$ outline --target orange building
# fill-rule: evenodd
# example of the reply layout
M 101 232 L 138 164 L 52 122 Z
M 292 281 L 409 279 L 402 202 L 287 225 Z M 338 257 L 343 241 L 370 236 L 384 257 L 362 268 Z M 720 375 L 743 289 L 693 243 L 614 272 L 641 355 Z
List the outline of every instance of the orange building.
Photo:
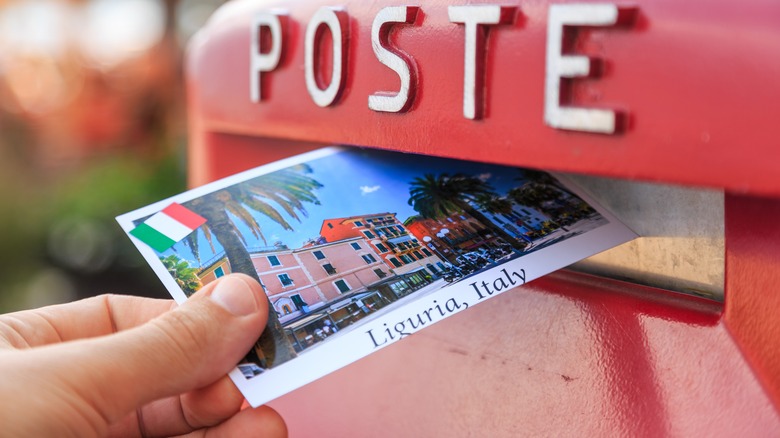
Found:
M 208 262 L 198 271 L 196 275 L 200 280 L 202 285 L 208 284 L 225 275 L 232 273 L 229 261 L 223 253 L 220 257 L 215 258 Z
M 388 212 L 340 218 L 325 219 L 319 233 L 329 242 L 333 242 L 348 238 L 361 238 L 365 245 L 369 245 L 396 274 L 402 274 L 419 271 L 430 274 L 436 277 L 443 268 L 442 259 L 421 244 L 417 237 L 409 233 L 406 227 L 396 218 L 396 214 Z
M 472 251 L 481 247 L 488 246 L 496 239 L 487 228 L 467 213 L 458 213 L 438 220 L 425 218 L 418 216 L 412 216 L 403 223 L 412 235 L 431 249 L 439 256 L 453 263 L 455 258 L 462 253 Z

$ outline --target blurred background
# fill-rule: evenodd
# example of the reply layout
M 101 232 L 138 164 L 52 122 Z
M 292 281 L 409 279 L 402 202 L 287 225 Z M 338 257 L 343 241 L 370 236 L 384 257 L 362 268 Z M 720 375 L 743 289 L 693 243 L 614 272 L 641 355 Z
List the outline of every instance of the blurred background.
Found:
M 102 293 L 115 293 L 169 297 L 155 276 L 114 221 L 115 216 L 185 190 L 186 141 L 185 106 L 182 73 L 182 54 L 189 39 L 223 0 L 0 0 L 0 282 L 0 313 L 68 301 Z

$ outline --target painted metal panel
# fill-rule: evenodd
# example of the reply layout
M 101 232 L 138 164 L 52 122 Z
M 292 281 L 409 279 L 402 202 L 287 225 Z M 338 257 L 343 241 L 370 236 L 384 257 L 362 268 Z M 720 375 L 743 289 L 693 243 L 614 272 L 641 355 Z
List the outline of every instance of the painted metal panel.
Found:
M 472 119 L 464 117 L 464 58 L 466 25 L 449 22 L 448 1 L 421 2 L 413 22 L 393 27 L 386 40 L 416 62 L 413 103 L 397 114 L 369 109 L 368 96 L 400 87 L 399 76 L 376 58 L 371 42 L 371 27 L 379 10 L 403 2 L 340 1 L 346 20 L 344 87 L 329 107 L 317 106 L 306 89 L 304 37 L 308 22 L 325 3 L 314 1 L 241 1 L 227 3 L 196 38 L 188 54 L 191 183 L 198 184 L 247 168 L 332 143 L 375 147 L 626 179 L 708 187 L 725 192 L 725 304 L 603 278 L 560 272 L 459 315 L 273 402 L 288 420 L 293 436 L 329 435 L 504 436 L 548 435 L 699 436 L 775 436 L 780 434 L 780 324 L 777 317 L 780 262 L 778 149 L 774 121 L 780 110 L 780 26 L 780 3 L 770 0 L 731 2 L 644 0 L 631 3 L 632 17 L 618 26 L 582 28 L 567 39 L 571 52 L 603 59 L 600 76 L 572 81 L 566 104 L 614 110 L 626 115 L 617 134 L 597 134 L 552 128 L 544 122 L 549 1 L 520 1 L 501 5 L 516 7 L 513 21 L 491 27 L 485 42 L 483 111 Z M 262 100 L 253 103 L 250 93 L 251 24 L 257 12 L 286 7 L 280 59 L 277 68 L 264 74 Z
M 623 132 L 613 135 L 593 134 L 552 128 L 544 123 L 547 25 L 551 3 L 519 0 L 510 4 L 517 8 L 513 23 L 491 26 L 485 45 L 484 118 L 472 121 L 463 117 L 465 25 L 450 22 L 447 1 L 424 1 L 414 23 L 392 27 L 390 37 L 395 47 L 414 59 L 417 66 L 414 101 L 408 111 L 400 114 L 369 110 L 367 97 L 379 91 L 399 89 L 399 76 L 376 59 L 371 42 L 371 26 L 380 9 L 399 2 L 342 1 L 336 4 L 313 1 L 232 1 L 220 10 L 192 44 L 188 61 L 191 102 L 204 129 L 270 137 L 371 146 L 588 174 L 726 188 L 733 191 L 780 195 L 780 179 L 775 177 L 778 140 L 774 134 L 780 105 L 780 28 L 780 3 L 770 0 L 730 2 L 651 0 L 630 3 L 636 8 L 631 22 L 617 26 L 578 28 L 569 50 L 603 60 L 600 77 L 572 80 L 571 105 L 618 110 L 626 114 Z M 316 105 L 306 89 L 303 33 L 320 6 L 340 6 L 348 17 L 344 87 L 337 102 L 325 108 Z M 263 76 L 263 101 L 250 100 L 250 34 L 254 15 L 277 7 L 288 10 L 279 67 Z

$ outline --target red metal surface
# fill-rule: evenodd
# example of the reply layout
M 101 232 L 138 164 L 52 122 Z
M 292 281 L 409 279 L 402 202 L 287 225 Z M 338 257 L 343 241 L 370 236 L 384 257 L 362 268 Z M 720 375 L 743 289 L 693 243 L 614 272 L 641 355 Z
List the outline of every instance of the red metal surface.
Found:
M 772 220 L 780 207 L 777 201 L 730 196 L 727 203 L 727 275 L 725 315 L 718 303 L 601 278 L 569 273 L 554 274 L 451 318 L 271 403 L 287 419 L 293 436 L 310 436 L 326 432 L 346 436 L 396 436 L 402 433 L 423 436 L 611 435 L 634 436 L 776 436 L 780 431 L 780 417 L 765 389 L 777 400 L 779 326 L 774 314 L 779 305 L 776 292 L 780 236 Z M 221 134 L 211 136 L 210 150 L 219 151 L 203 172 L 213 179 L 317 146 Z
M 737 191 L 780 195 L 780 182 L 775 173 L 778 140 L 773 134 L 780 105 L 780 26 L 780 2 L 769 0 L 718 2 L 703 0 L 649 0 L 630 3 L 637 6 L 637 22 L 629 28 L 595 28 L 580 33 L 576 49 L 607 61 L 603 78 L 579 81 L 574 93 L 576 104 L 622 109 L 629 113 L 628 129 L 617 136 L 560 131 L 543 124 L 547 2 L 516 0 L 520 14 L 513 25 L 501 25 L 492 30 L 488 41 L 486 117 L 480 121 L 468 121 L 462 115 L 464 26 L 449 23 L 444 0 L 421 2 L 420 24 L 399 26 L 395 34 L 396 45 L 415 58 L 419 68 L 417 98 L 410 112 L 402 114 L 377 113 L 368 109 L 367 97 L 377 91 L 398 89 L 398 76 L 376 60 L 371 48 L 370 31 L 373 18 L 384 5 L 404 4 L 397 1 L 371 2 L 356 0 L 336 2 L 297 1 L 236 1 L 226 4 L 191 47 L 188 66 L 197 87 L 189 91 L 204 129 L 260 136 L 363 145 L 566 171 L 728 188 Z M 324 109 L 313 104 L 304 83 L 303 34 L 313 12 L 322 5 L 343 5 L 351 18 L 346 88 L 339 104 Z M 279 69 L 268 74 L 268 100 L 256 104 L 249 100 L 249 36 L 251 19 L 257 11 L 277 6 L 289 10 L 289 32 Z
M 394 74 L 374 59 L 369 34 L 372 18 L 381 7 L 401 2 L 342 2 L 351 18 L 347 86 L 339 105 L 323 109 L 313 104 L 304 86 L 302 41 L 307 21 L 320 3 L 233 1 L 221 10 L 192 45 L 188 60 L 191 133 L 190 164 L 192 185 L 330 143 L 353 144 L 582 173 L 716 187 L 726 190 L 726 297 L 724 307 L 693 298 L 594 277 L 559 272 L 455 316 L 272 403 L 288 420 L 293 436 L 335 435 L 492 436 L 558 435 L 571 436 L 780 436 L 780 324 L 778 320 L 780 272 L 780 178 L 775 177 L 778 158 L 774 121 L 780 105 L 780 26 L 780 3 L 772 1 L 721 2 L 654 0 L 634 3 L 639 14 L 633 27 L 582 31 L 576 49 L 607 59 L 605 74 L 597 80 L 580 81 L 574 91 L 576 103 L 626 110 L 630 120 L 624 132 L 610 136 L 554 130 L 542 123 L 547 2 L 517 1 L 521 14 L 514 24 L 494 29 L 488 41 L 486 119 L 475 122 L 462 118 L 463 26 L 448 23 L 445 1 L 424 2 L 421 23 L 398 30 L 393 40 L 419 63 L 419 80 L 415 105 L 406 114 L 381 114 L 367 109 L 367 95 L 398 86 Z M 249 102 L 249 25 L 254 11 L 279 5 L 290 10 L 288 43 L 280 69 L 270 74 L 269 100 L 258 104 Z
M 473 436 L 496 437 L 539 436 L 778 436 L 780 432 L 780 419 L 718 319 L 718 307 L 700 301 L 570 273 L 551 275 L 441 322 L 409 338 L 271 403 L 288 420 L 292 437 L 323 436 Z
M 728 328 L 775 402 L 776 406 L 780 406 L 780 324 L 777 311 L 780 307 L 780 294 L 777 289 L 780 284 L 780 227 L 777 222 L 780 212 L 780 200 L 738 196 L 728 196 L 726 200 L 726 231 L 727 235 L 726 270 L 726 294 L 724 319 Z

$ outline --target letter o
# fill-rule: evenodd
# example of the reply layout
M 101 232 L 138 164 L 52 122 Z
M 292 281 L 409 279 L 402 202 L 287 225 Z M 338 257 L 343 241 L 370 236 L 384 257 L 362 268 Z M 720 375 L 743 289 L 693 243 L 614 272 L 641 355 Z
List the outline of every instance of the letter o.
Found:
M 307 90 L 315 104 L 321 107 L 331 106 L 339 96 L 344 87 L 346 71 L 345 67 L 346 59 L 344 48 L 347 38 L 348 27 L 346 23 L 347 18 L 346 13 L 342 8 L 322 7 L 316 12 L 307 26 L 305 37 L 305 79 Z M 327 26 L 331 33 L 333 46 L 332 54 L 333 56 L 331 82 L 324 90 L 319 88 L 316 79 L 315 64 L 314 60 L 317 31 L 321 25 Z

